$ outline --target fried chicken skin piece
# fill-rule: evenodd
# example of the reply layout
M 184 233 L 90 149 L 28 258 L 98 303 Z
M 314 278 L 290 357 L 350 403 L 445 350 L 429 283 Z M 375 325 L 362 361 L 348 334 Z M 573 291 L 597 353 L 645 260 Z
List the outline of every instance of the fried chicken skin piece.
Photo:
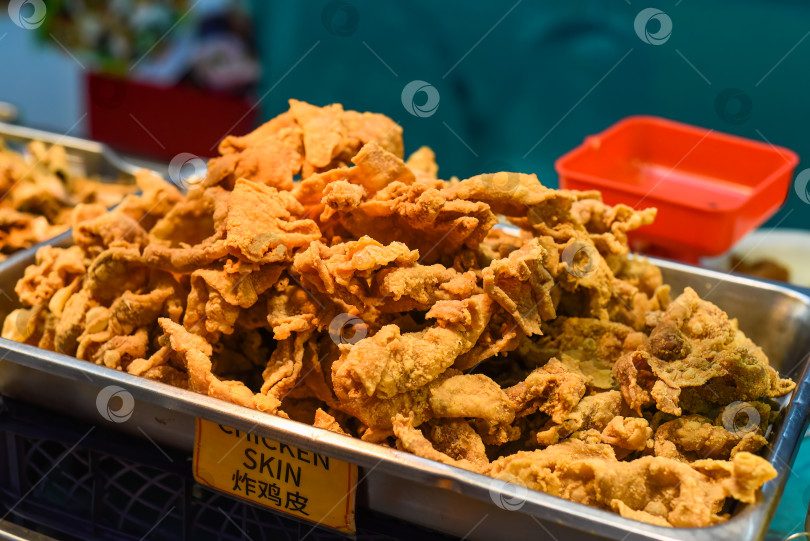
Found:
M 768 441 L 762 436 L 759 426 L 744 427 L 740 430 L 729 431 L 724 426 L 716 426 L 711 420 L 699 415 L 687 415 L 662 424 L 655 432 L 655 455 L 690 462 L 696 460 L 709 458 L 721 460 L 728 460 L 740 452 L 757 453 Z
M 303 376 L 302 371 L 305 355 L 317 355 L 309 341 L 311 337 L 312 332 L 303 332 L 281 341 L 273 352 L 262 374 L 263 383 L 261 389 L 261 393 L 280 402 L 288 395 Z
M 486 448 L 481 437 L 468 421 L 461 419 L 434 419 L 422 427 L 422 432 L 432 443 L 435 449 L 457 460 L 465 460 L 475 465 L 483 470 L 488 468 L 489 462 L 486 452 Z
M 33 345 L 37 345 L 42 338 L 43 330 L 45 313 L 44 306 L 40 305 L 30 308 L 19 308 L 10 312 L 3 322 L 2 330 L 1 334 L 3 338 Z
M 541 322 L 554 319 L 556 315 L 550 293 L 553 283 L 553 279 L 545 267 L 546 251 L 537 240 L 533 239 L 517 250 L 513 251 L 507 258 L 492 261 L 482 274 L 484 291 L 513 317 L 526 336 L 542 333 Z
M 437 264 L 433 265 L 418 265 L 385 269 L 375 275 L 371 288 L 374 307 L 383 312 L 408 312 L 414 310 L 428 310 L 439 301 L 448 300 L 462 300 L 482 291 L 473 272 L 462 272 Z
M 81 247 L 85 253 L 94 256 L 109 248 L 112 243 L 125 243 L 140 248 L 145 246 L 149 241 L 148 233 L 136 220 L 122 210 L 116 209 L 108 213 L 100 205 L 95 209 L 83 207 L 74 212 L 73 238 L 76 245 Z M 92 216 L 100 210 L 100 214 Z
M 436 179 L 438 174 L 438 167 L 435 154 L 432 149 L 426 146 L 422 146 L 411 154 L 406 161 L 406 165 L 415 175 L 424 177 L 428 179 Z
M 648 456 L 625 462 L 617 460 L 612 448 L 605 444 L 589 444 L 575 439 L 541 450 L 518 453 L 493 461 L 488 475 L 508 481 L 515 480 L 527 487 L 577 502 L 613 511 L 630 518 L 664 526 L 685 527 L 702 527 L 723 522 L 728 517 L 721 514 L 724 502 L 729 497 L 745 503 L 755 503 L 757 489 L 766 482 L 776 477 L 776 471 L 766 460 L 746 452 L 739 453 L 730 461 L 702 460 L 689 464 L 667 458 Z
M 112 302 L 110 307 L 88 305 L 82 333 L 78 337 L 78 346 L 75 354 L 77 358 L 101 364 L 111 368 L 126 370 L 129 364 L 135 359 L 146 357 L 149 346 L 149 331 L 156 321 L 164 312 L 164 306 L 175 291 L 171 283 L 155 281 L 153 291 L 142 294 L 137 294 L 127 291 Z M 58 327 L 71 318 L 64 317 L 60 319 Z
M 573 411 L 585 394 L 586 387 L 584 378 L 568 369 L 563 363 L 556 359 L 551 359 L 547 364 L 534 370 L 521 382 L 512 387 L 506 389 L 506 393 L 516 405 L 517 417 L 523 417 L 531 414 L 540 411 L 550 416 L 554 423 L 563 423 L 568 414 Z
M 38 216 L 8 208 L 0 207 L 0 256 L 0 260 L 5 259 L 7 254 L 11 254 L 22 249 L 28 248 L 34 245 L 63 233 L 66 229 L 66 225 L 51 225 L 45 216 Z
M 346 312 L 347 307 L 332 301 L 327 296 L 317 295 L 313 290 L 309 290 L 297 285 L 291 285 L 289 279 L 283 277 L 273 289 L 264 294 L 265 302 L 263 307 L 258 303 L 252 307 L 251 311 L 255 308 L 258 313 L 257 323 L 251 323 L 251 326 L 269 326 L 276 340 L 283 340 L 289 337 L 292 332 L 303 332 L 313 330 L 323 331 L 328 329 L 335 317 Z M 248 325 L 244 318 L 241 325 Z
M 390 184 L 362 202 L 354 209 L 335 213 L 342 227 L 356 237 L 367 235 L 384 244 L 400 240 L 413 249 L 418 250 L 422 264 L 433 264 L 447 254 L 453 253 L 464 247 L 475 248 L 497 222 L 497 218 L 486 203 L 457 199 L 449 199 L 444 189 L 436 188 L 432 183 L 418 182 L 407 184 L 397 181 Z
M 352 158 L 352 163 L 356 166 L 347 171 L 347 178 L 364 188 L 364 191 L 368 194 L 374 193 L 394 182 L 398 182 L 406 185 L 411 184 L 416 180 L 414 174 L 406 165 L 399 156 L 388 151 L 373 140 L 362 147 L 358 153 Z
M 455 458 L 442 451 L 437 450 L 432 442 L 428 440 L 420 429 L 414 427 L 412 415 L 407 417 L 399 413 L 393 420 L 393 431 L 398 439 L 397 444 L 398 448 L 408 451 L 419 456 L 472 471 L 483 472 L 489 468 L 489 464 L 486 459 L 486 455 L 481 453 L 484 449 L 483 444 L 475 432 L 467 424 L 459 425 L 468 427 L 469 431 L 457 431 L 455 438 L 466 437 L 469 441 L 454 439 L 459 449 L 463 450 L 465 455 L 473 455 L 468 458 Z M 470 449 L 477 450 L 475 454 L 470 453 Z
M 448 198 L 486 203 L 495 212 L 510 218 L 526 218 L 534 213 L 538 219 L 542 219 L 539 209 L 553 206 L 568 212 L 575 199 L 567 191 L 550 189 L 542 185 L 535 174 L 501 172 L 477 175 L 454 184 L 447 191 Z M 566 222 L 571 222 L 570 214 L 566 213 Z M 521 227 L 526 223 L 520 222 Z
M 342 435 L 351 436 L 339 424 L 335 417 L 326 412 L 322 409 L 318 408 L 315 413 L 313 425 L 318 428 L 322 428 Z
M 321 234 L 314 221 L 307 219 L 297 219 L 303 212 L 303 207 L 288 193 L 254 182 L 238 178 L 228 204 L 228 212 L 225 224 L 225 245 L 237 255 L 251 262 L 263 262 L 267 254 L 277 249 L 288 250 L 304 246 L 319 239 Z
M 481 374 L 466 374 L 450 377 L 432 389 L 429 400 L 434 416 L 440 418 L 467 418 L 482 419 L 495 424 L 509 424 L 515 419 L 516 405 L 502 388 L 491 379 Z
M 403 154 L 402 131 L 398 125 L 384 115 L 343 110 L 340 104 L 317 107 L 298 100 L 289 100 L 290 110 L 267 122 L 249 134 L 240 137 L 228 136 L 219 145 L 220 156 L 209 161 L 205 186 L 220 184 L 229 189 L 238 178 L 245 178 L 284 190 L 293 189 L 293 176 L 300 173 L 302 178 L 306 179 L 316 173 L 347 165 L 365 144 L 375 141 L 382 148 L 401 158 Z
M 190 390 L 240 405 L 272 413 L 280 414 L 279 409 L 281 402 L 275 397 L 261 393 L 255 394 L 243 383 L 238 381 L 222 381 L 212 373 L 211 355 L 213 351 L 211 345 L 202 337 L 188 332 L 181 326 L 166 318 L 162 318 L 158 321 L 165 334 L 163 342 L 179 359 L 188 375 L 188 382 Z
M 239 178 L 245 178 L 284 190 L 291 189 L 294 175 L 299 173 L 302 167 L 304 150 L 302 139 L 303 132 L 291 112 L 286 112 L 271 120 L 245 136 L 227 136 L 220 143 L 218 149 L 221 155 L 208 161 L 208 173 L 203 183 L 205 187 L 220 184 L 229 189 L 233 189 L 233 183 Z
M 220 269 L 212 266 L 192 272 L 190 278 L 191 291 L 188 296 L 183 324 L 188 328 L 195 329 L 200 325 L 210 335 L 221 333 L 229 335 L 233 333 L 241 308 L 250 308 L 259 301 L 261 295 L 277 283 L 284 269 L 282 265 L 272 263 L 263 265 L 226 260 Z
M 576 431 L 593 429 L 599 432 L 603 431 L 614 418 L 622 416 L 625 407 L 620 393 L 615 390 L 587 396 L 578 401 L 564 418 L 552 417 L 536 435 L 536 440 L 539 445 L 546 446 L 554 445 Z
M 485 360 L 498 355 L 505 355 L 509 352 L 515 350 L 520 344 L 525 335 L 510 315 L 501 310 L 496 310 L 477 342 L 471 349 L 457 358 L 453 366 L 460 370 L 470 370 Z
M 653 443 L 652 437 L 653 432 L 645 418 L 616 416 L 608 422 L 601 433 L 601 441 L 614 447 L 614 449 L 622 449 L 630 451 L 643 451 L 652 447 Z
M 615 382 L 611 374 L 613 366 L 623 354 L 634 351 L 639 347 L 643 347 L 648 340 L 646 335 L 620 323 L 590 318 L 558 317 L 544 327 L 544 336 L 536 340 L 536 344 L 526 344 L 523 348 L 523 356 L 536 361 L 544 361 L 555 356 L 571 370 L 580 373 L 591 387 L 604 390 L 614 388 Z
M 152 171 L 141 169 L 134 173 L 137 188 L 141 191 L 138 195 L 133 194 L 124 198 L 114 211 L 126 214 L 134 220 L 146 231 L 151 230 L 160 219 L 168 214 L 172 208 L 184 199 L 184 195 L 174 186 Z M 77 208 L 74 212 L 74 226 L 78 219 Z
M 517 235 L 507 232 L 500 228 L 493 228 L 488 233 L 478 248 L 478 259 L 482 267 L 487 267 L 494 259 L 502 259 L 508 256 L 514 251 L 522 247 L 525 243 L 533 237 L 526 231 L 520 231 Z
M 358 240 L 336 244 L 329 247 L 320 242 L 314 242 L 305 250 L 296 254 L 292 268 L 299 276 L 303 285 L 326 295 L 336 296 L 346 303 L 362 310 L 379 310 L 383 312 L 404 312 L 412 310 L 429 310 L 437 301 L 469 298 L 479 290 L 473 273 L 462 273 L 437 265 L 425 266 L 417 264 L 419 253 L 400 242 L 383 245 L 367 235 Z
M 49 246 L 44 246 L 36 252 L 35 264 L 26 268 L 23 276 L 15 286 L 15 292 L 20 300 L 24 305 L 31 306 L 46 304 L 56 292 L 83 275 L 86 271 L 82 250 L 78 247 L 60 248 Z
M 335 408 L 357 418 L 374 433 L 374 439 L 363 437 L 368 441 L 379 441 L 393 435 L 393 420 L 397 414 L 408 415 L 413 415 L 412 425 L 418 426 L 432 418 L 433 414 L 429 402 L 432 390 L 440 385 L 446 379 L 460 374 L 452 368 L 447 370 L 428 384 L 386 399 L 379 398 L 375 395 L 368 395 L 361 387 L 345 387 L 342 381 L 333 376 L 334 390 L 338 400 Z
M 792 381 L 780 378 L 777 372 L 771 367 L 765 354 L 737 328 L 737 324 L 715 305 L 699 298 L 694 290 L 687 287 L 683 294 L 673 301 L 660 317 L 650 334 L 649 352 L 640 350 L 627 354 L 614 366 L 613 375 L 619 382 L 628 404 L 639 413 L 642 406 L 654 402 L 659 410 L 675 415 L 682 415 L 681 400 L 683 394 L 689 394 L 688 403 L 694 405 L 704 402 L 715 404 L 728 404 L 736 400 L 753 400 L 784 395 L 795 387 Z
M 489 378 L 481 374 L 467 374 L 450 377 L 432 390 L 429 400 L 433 415 L 439 418 L 462 419 L 473 419 L 476 432 L 486 444 L 497 445 L 516 440 L 520 435 L 520 429 L 512 424 L 516 413 L 516 405 L 499 385 Z
M 623 204 L 612 206 L 606 205 L 601 199 L 601 193 L 593 192 L 579 192 L 578 200 L 572 204 L 572 212 L 585 227 L 598 250 L 603 254 L 619 254 L 623 255 L 628 253 L 627 232 L 652 223 L 658 211 L 653 208 L 637 210 Z
M 401 128 L 385 116 L 372 113 L 360 113 L 353 111 L 344 111 L 340 104 L 334 104 L 323 107 L 317 107 L 298 100 L 290 100 L 290 112 L 303 131 L 303 142 L 305 150 L 305 159 L 302 170 L 302 178 L 306 179 L 313 173 L 346 165 L 364 145 L 374 142 L 393 155 L 402 158 L 403 152 Z
M 414 265 L 418 259 L 418 252 L 399 242 L 384 245 L 365 235 L 358 240 L 339 244 L 329 247 L 320 242 L 312 242 L 307 249 L 296 254 L 292 267 L 300 277 L 303 284 L 324 294 L 337 296 L 348 304 L 360 307 L 374 306 L 374 300 L 369 284 L 377 272 L 384 269 Z
M 420 332 L 402 333 L 396 325 L 386 325 L 372 336 L 364 338 L 355 344 L 344 347 L 340 358 L 332 367 L 332 380 L 335 386 L 347 389 L 360 388 L 369 396 L 373 395 L 385 399 L 421 387 L 434 380 L 454 363 L 456 357 L 471 349 L 491 318 L 494 303 L 485 295 L 477 295 L 462 301 L 438 301 L 425 317 L 436 320 L 436 324 Z
M 617 360 L 612 369 L 612 374 L 620 388 L 625 401 L 634 412 L 641 416 L 642 407 L 656 403 L 651 393 L 653 387 L 656 383 L 656 378 L 648 365 L 649 354 L 642 350 L 637 350 L 626 354 Z M 673 403 L 668 409 L 675 415 L 681 414 Z

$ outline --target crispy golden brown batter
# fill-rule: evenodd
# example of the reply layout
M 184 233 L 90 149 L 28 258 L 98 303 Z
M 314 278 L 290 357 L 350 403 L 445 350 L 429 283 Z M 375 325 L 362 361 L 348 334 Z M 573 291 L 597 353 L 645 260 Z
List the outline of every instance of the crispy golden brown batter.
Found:
M 571 370 L 582 375 L 590 386 L 604 390 L 613 388 L 615 383 L 611 375 L 612 367 L 624 353 L 631 351 L 644 344 L 647 339 L 646 335 L 620 323 L 589 318 L 559 317 L 544 328 L 544 336 L 533 345 L 525 344 L 523 355 L 536 362 L 543 362 L 552 357 L 556 357 Z
M 356 237 L 367 235 L 384 244 L 401 241 L 411 248 L 419 251 L 421 261 L 426 264 L 435 263 L 445 254 L 452 253 L 464 247 L 475 248 L 497 222 L 497 218 L 486 203 L 459 199 L 448 199 L 447 188 L 440 189 L 429 183 L 416 181 L 412 184 L 395 181 L 362 202 L 354 209 L 347 211 L 337 211 L 335 215 L 342 227 Z
M 552 358 L 548 363 L 530 373 L 525 380 L 507 389 L 507 394 L 515 402 L 517 409 L 517 415 L 521 417 L 540 411 L 550 416 L 554 422 L 561 423 L 571 411 L 575 408 L 586 392 L 585 378 L 570 370 L 558 360 Z
M 26 268 L 24 277 L 18 281 L 15 287 L 15 292 L 20 300 L 24 305 L 33 306 L 47 304 L 56 293 L 81 276 L 85 273 L 84 255 L 80 247 L 60 248 L 46 246 L 37 251 L 35 264 Z
M 483 444 L 480 439 L 474 439 L 478 435 L 473 431 L 465 434 L 471 441 L 467 442 L 463 441 L 453 443 L 461 443 L 465 453 L 472 449 L 475 454 L 475 443 L 480 444 L 480 451 L 471 458 L 477 458 L 475 462 L 465 458 L 455 458 L 442 451 L 436 449 L 434 444 L 425 437 L 422 430 L 414 427 L 412 415 L 408 417 L 398 414 L 395 418 L 393 424 L 393 431 L 397 438 L 397 443 L 400 448 L 420 456 L 469 470 L 483 473 L 489 466 L 484 455 L 479 454 L 483 449 Z
M 665 526 L 694 527 L 716 524 L 727 519 L 728 515 L 721 514 L 725 498 L 732 498 L 752 504 L 756 498 L 756 488 L 776 476 L 776 471 L 766 460 L 746 452 L 738 453 L 731 461 L 699 460 L 690 464 L 662 457 L 644 457 L 629 461 L 617 460 L 612 447 L 604 444 L 590 444 L 576 440 L 570 440 L 541 450 L 519 453 L 493 461 L 489 475 L 508 481 L 515 480 L 527 487 L 581 503 L 615 511 L 623 516 Z
M 453 364 L 456 358 L 470 349 L 475 343 L 491 317 L 494 303 L 485 295 L 477 295 L 463 301 L 438 301 L 424 317 L 436 319 L 436 324 L 418 332 L 402 333 L 397 325 L 385 325 L 376 334 L 342 350 L 341 358 L 332 366 L 332 380 L 335 387 L 351 388 L 359 386 L 370 396 L 374 395 L 384 399 L 421 387 L 432 381 Z
M 546 251 L 537 240 L 533 239 L 509 254 L 506 258 L 494 260 L 482 272 L 484 291 L 514 318 L 526 336 L 541 334 L 541 322 L 555 319 L 556 315 L 550 293 L 553 283 L 552 277 L 546 269 Z
M 639 412 L 643 406 L 655 403 L 659 410 L 674 415 L 682 415 L 681 399 L 686 394 L 688 406 L 698 414 L 702 409 L 701 404 L 729 404 L 735 401 L 749 401 L 765 397 L 782 396 L 794 388 L 793 382 L 779 377 L 778 373 L 770 366 L 764 353 L 737 328 L 736 320 L 730 320 L 726 314 L 715 305 L 699 298 L 694 290 L 687 288 L 658 318 L 657 323 L 650 333 L 649 351 L 637 350 L 624 355 L 613 367 L 613 375 L 619 383 L 625 398 L 632 408 Z
M 708 419 L 699 415 L 687 415 L 662 424 L 655 432 L 655 456 L 663 456 L 689 462 L 702 458 L 710 458 L 724 460 L 732 458 L 739 452 L 745 451 L 755 453 L 767 444 L 767 440 L 763 437 L 759 426 L 744 427 L 741 431 L 732 427 L 734 431 L 730 431 L 722 426 L 716 426 Z
M 545 446 L 553 445 L 577 431 L 591 429 L 602 432 L 614 418 L 624 415 L 624 405 L 620 394 L 615 390 L 584 397 L 576 404 L 564 418 L 553 416 L 537 434 L 536 439 L 538 444 Z
M 313 426 L 331 431 L 343 435 L 350 436 L 339 424 L 335 417 L 324 411 L 320 408 L 318 408 L 315 413 L 313 424 Z

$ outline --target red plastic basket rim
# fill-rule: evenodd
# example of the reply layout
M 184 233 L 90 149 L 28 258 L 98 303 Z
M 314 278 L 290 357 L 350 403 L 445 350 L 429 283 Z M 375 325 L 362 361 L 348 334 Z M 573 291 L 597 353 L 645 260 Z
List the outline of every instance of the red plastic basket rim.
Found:
M 586 136 L 581 144 L 559 157 L 555 162 L 555 169 L 560 179 L 564 177 L 586 182 L 596 187 L 601 186 L 633 196 L 637 196 L 646 201 L 659 201 L 663 204 L 674 206 L 697 209 L 707 213 L 727 213 L 736 211 L 782 176 L 797 167 L 799 160 L 798 155 L 790 149 L 715 130 L 700 127 L 652 115 L 632 115 L 622 119 L 597 134 Z M 593 175 L 579 172 L 573 173 L 566 167 L 568 161 L 588 151 L 592 141 L 599 141 L 630 124 L 647 124 L 652 121 L 665 125 L 669 128 L 694 135 L 718 138 L 730 143 L 767 150 L 780 155 L 785 161 L 755 186 L 749 198 L 732 207 L 720 209 L 710 209 L 687 200 L 676 200 L 660 198 L 640 190 L 634 190 L 632 186 Z

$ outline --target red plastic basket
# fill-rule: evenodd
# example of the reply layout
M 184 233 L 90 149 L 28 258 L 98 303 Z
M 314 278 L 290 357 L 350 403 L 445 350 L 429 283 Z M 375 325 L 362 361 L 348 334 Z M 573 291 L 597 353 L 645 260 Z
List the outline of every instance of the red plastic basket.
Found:
M 635 232 L 631 238 L 633 246 L 684 259 L 723 254 L 744 235 L 764 222 L 776 212 L 787 196 L 794 170 L 798 163 L 798 156 L 791 150 L 711 130 L 652 116 L 634 116 L 625 118 L 599 134 L 587 137 L 583 144 L 558 159 L 555 165 L 562 188 L 581 190 L 599 189 L 608 204 L 624 203 L 635 208 L 657 207 L 659 212 L 654 224 Z

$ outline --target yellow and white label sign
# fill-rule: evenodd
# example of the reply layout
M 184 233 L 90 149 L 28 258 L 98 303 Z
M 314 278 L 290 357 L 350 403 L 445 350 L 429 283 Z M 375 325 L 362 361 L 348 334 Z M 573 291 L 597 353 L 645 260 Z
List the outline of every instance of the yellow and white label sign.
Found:
M 193 460 L 193 473 L 197 482 L 289 515 L 348 533 L 355 533 L 355 491 L 358 473 L 355 465 L 249 433 L 198 418 Z

